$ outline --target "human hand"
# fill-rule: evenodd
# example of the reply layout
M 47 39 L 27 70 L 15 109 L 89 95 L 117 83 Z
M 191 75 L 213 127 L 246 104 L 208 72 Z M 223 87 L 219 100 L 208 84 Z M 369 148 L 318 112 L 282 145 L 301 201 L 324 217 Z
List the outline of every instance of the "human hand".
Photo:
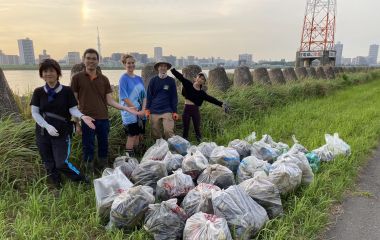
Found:
M 47 124 L 47 126 L 45 126 L 45 128 L 49 134 L 49 135 L 57 137 L 58 135 L 59 137 L 59 134 L 55 127 L 54 127 L 51 125 Z
M 229 113 L 231 109 L 229 105 L 225 102 L 224 101 L 222 106 L 224 113 L 229 114 Z
M 145 110 L 145 115 L 147 118 L 148 120 L 150 117 L 150 110 L 146 109 Z
M 177 121 L 178 119 L 179 121 L 179 115 L 176 113 L 172 113 L 173 120 Z
M 136 110 L 135 109 L 135 108 L 128 107 L 124 107 L 124 110 L 129 112 L 135 115 L 138 115 L 138 111 Z
M 81 121 L 82 119 L 86 125 L 90 128 L 94 130 L 95 128 L 95 126 L 93 122 L 94 121 L 96 120 L 88 116 L 84 115 L 81 117 Z
M 144 117 L 145 115 L 145 111 L 143 110 L 139 111 L 138 112 L 138 116 L 140 117 Z

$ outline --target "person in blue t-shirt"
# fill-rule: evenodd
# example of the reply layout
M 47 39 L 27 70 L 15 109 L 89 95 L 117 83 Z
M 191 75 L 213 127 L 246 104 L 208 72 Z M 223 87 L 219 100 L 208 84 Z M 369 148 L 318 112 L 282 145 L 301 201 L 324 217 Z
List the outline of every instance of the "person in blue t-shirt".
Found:
M 121 105 L 127 106 L 133 108 L 137 111 L 143 113 L 145 109 L 146 103 L 146 94 L 143 81 L 141 77 L 134 74 L 135 66 L 135 61 L 134 57 L 128 54 L 123 55 L 121 60 L 126 69 L 126 73 L 122 75 L 119 81 L 119 100 Z M 131 156 L 135 156 L 135 151 L 139 150 L 140 143 L 142 139 L 145 132 L 145 124 L 146 120 L 145 117 L 140 117 L 132 114 L 126 111 L 121 110 L 121 115 L 124 128 L 127 135 L 126 152 Z

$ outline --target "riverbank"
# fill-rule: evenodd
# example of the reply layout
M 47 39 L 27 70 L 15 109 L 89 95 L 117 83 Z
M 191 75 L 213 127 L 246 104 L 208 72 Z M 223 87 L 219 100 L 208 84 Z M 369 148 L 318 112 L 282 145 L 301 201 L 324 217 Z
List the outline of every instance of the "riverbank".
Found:
M 232 113 L 226 117 L 217 107 L 207 104 L 202 107 L 203 131 L 206 139 L 215 141 L 222 146 L 234 139 L 244 137 L 254 130 L 258 136 L 265 133 L 270 135 L 277 141 L 281 141 L 291 145 L 291 135 L 295 134 L 300 143 L 311 150 L 322 145 L 324 141 L 323 134 L 337 132 L 352 147 L 352 155 L 348 158 L 338 158 L 334 161 L 323 165 L 311 185 L 283 198 L 285 216 L 269 222 L 259 234 L 257 239 L 314 239 L 327 223 L 330 205 L 341 198 L 343 191 L 352 184 L 357 174 L 357 170 L 362 164 L 373 147 L 377 145 L 380 134 L 380 115 L 378 110 L 380 106 L 380 72 L 350 74 L 334 80 L 316 80 L 276 87 L 254 86 L 244 89 L 235 88 L 225 94 L 214 92 L 218 98 L 229 101 L 233 108 Z M 100 224 L 95 212 L 95 202 L 93 189 L 87 189 L 72 183 L 67 183 L 57 199 L 47 187 L 44 179 L 40 179 L 41 175 L 38 155 L 34 143 L 34 123 L 29 120 L 17 125 L 7 121 L 0 123 L 0 168 L 5 170 L 0 183 L 0 210 L 0 238 L 69 239 L 150 239 L 149 235 L 142 229 L 127 233 L 120 231 L 107 232 Z M 111 119 L 110 150 L 113 157 L 119 154 L 125 140 L 118 111 L 111 110 Z M 73 143 L 73 161 L 80 161 L 80 139 L 76 137 Z

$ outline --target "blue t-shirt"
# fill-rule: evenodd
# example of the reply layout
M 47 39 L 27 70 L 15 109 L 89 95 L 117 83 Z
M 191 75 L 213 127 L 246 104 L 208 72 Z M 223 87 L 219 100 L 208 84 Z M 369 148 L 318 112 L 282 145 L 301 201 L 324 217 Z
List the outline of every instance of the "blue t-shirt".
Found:
M 140 76 L 136 76 L 132 77 L 125 73 L 121 77 L 119 81 L 119 100 L 121 105 L 128 106 L 124 101 L 127 97 L 137 109 L 138 111 L 142 110 L 143 101 L 146 96 L 143 80 Z M 123 123 L 125 125 L 136 123 L 138 116 L 132 114 L 126 111 L 121 110 L 121 114 Z

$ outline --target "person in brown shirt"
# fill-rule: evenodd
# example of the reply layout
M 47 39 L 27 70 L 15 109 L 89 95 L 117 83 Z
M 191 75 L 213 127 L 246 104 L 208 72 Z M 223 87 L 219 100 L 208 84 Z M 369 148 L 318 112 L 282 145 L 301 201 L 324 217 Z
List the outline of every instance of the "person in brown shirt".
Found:
M 94 148 L 95 136 L 97 137 L 98 149 L 98 161 L 95 169 L 100 172 L 107 166 L 108 160 L 108 140 L 109 128 L 108 105 L 120 110 L 124 110 L 136 115 L 144 116 L 144 111 L 137 112 L 137 111 L 129 107 L 121 105 L 114 100 L 112 96 L 112 89 L 108 78 L 98 71 L 96 69 L 99 63 L 99 55 L 97 51 L 93 49 L 87 49 L 83 55 L 83 61 L 85 66 L 85 70 L 74 75 L 71 82 L 71 87 L 79 103 L 79 108 L 82 113 L 95 119 L 94 123 L 96 128 L 94 130 L 88 127 L 84 124 L 77 125 L 77 129 L 81 129 L 82 135 L 83 157 L 86 167 L 88 173 L 93 173 L 94 169 Z

